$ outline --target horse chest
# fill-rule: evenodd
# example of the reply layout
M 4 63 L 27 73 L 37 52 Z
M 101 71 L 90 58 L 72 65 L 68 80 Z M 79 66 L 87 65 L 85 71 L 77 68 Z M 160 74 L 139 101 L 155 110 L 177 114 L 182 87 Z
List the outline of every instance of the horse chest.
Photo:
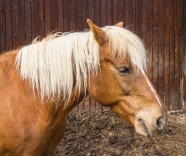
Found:
M 46 108 L 40 109 L 35 109 L 32 107 L 26 110 L 31 110 L 29 111 L 22 111 L 20 110 L 21 106 L 19 108 L 19 112 L 11 112 L 10 116 L 9 117 L 7 113 L 7 122 L 0 125 L 0 129 L 2 129 L 1 126 L 5 128 L 4 132 L 0 131 L 5 134 L 9 134 L 10 135 L 5 135 L 1 138 L 0 149 L 0 155 L 15 155 L 35 155 L 33 156 L 42 155 L 46 155 L 54 150 L 58 143 L 61 139 L 65 130 L 66 126 L 66 118 L 62 118 L 60 112 L 54 112 L 50 110 L 52 109 Z M 9 123 L 11 123 L 11 125 L 15 128 L 9 128 Z M 33 112 L 34 110 L 35 114 L 31 113 L 31 114 L 28 112 Z M 14 121 L 17 121 L 15 125 Z M 17 110 L 16 108 L 13 109 Z

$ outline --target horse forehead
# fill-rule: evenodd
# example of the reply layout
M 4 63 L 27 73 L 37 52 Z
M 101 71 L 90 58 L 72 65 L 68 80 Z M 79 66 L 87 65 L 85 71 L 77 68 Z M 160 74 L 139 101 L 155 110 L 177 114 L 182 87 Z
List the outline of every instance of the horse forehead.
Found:
M 129 57 L 127 56 L 121 56 L 117 55 L 116 54 L 115 59 L 116 64 L 121 64 L 126 65 L 124 64 L 128 65 L 126 64 L 131 64 L 131 61 Z
M 119 53 L 109 49 L 109 47 L 105 46 L 103 47 L 101 47 L 100 50 L 101 54 L 100 55 L 102 59 L 103 57 L 105 61 L 105 58 L 113 62 L 114 62 L 114 63 L 119 65 L 120 64 L 130 64 L 131 62 L 131 60 L 129 56 L 128 55 L 124 56 L 125 55 L 119 54 Z

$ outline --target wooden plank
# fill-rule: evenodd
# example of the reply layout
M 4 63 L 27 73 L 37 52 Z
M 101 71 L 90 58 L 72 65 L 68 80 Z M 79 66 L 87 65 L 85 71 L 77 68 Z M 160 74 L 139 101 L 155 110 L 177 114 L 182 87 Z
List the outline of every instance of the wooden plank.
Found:
M 76 30 L 81 31 L 82 31 L 82 14 L 81 9 L 82 11 L 81 5 L 82 7 L 81 2 L 82 4 L 81 0 L 77 0 L 76 3 L 76 26 L 77 26 Z
M 129 3 L 129 22 L 130 28 L 129 29 L 133 32 L 135 33 L 136 31 L 136 17 L 135 19 L 136 15 L 136 1 L 134 0 L 130 0 Z
M 149 28 L 153 27 L 151 25 L 151 20 L 148 20 L 149 18 L 151 19 L 151 10 L 149 4 L 148 5 L 147 1 L 142 1 L 142 22 L 141 22 L 143 30 L 142 28 L 142 34 L 141 34 L 143 42 L 144 42 L 145 47 L 147 51 L 148 59 L 147 66 L 148 64 L 147 68 L 148 66 L 147 71 L 147 73 L 150 79 L 152 78 L 152 73 L 150 69 L 152 69 L 152 65 L 151 60 L 152 62 L 152 57 L 150 49 L 151 38 L 149 37 L 151 37 L 149 32 L 152 30 Z
M 87 21 L 88 17 L 89 19 L 88 12 L 88 1 L 86 0 L 82 0 L 82 28 L 83 32 L 84 30 L 89 28 L 89 27 L 86 21 Z
M 94 23 L 95 19 L 95 16 L 94 3 L 95 5 L 94 0 L 89 0 L 88 5 L 88 11 L 89 19 L 93 21 Z
M 148 63 L 148 67 L 147 72 L 148 70 L 148 75 L 151 81 L 152 81 L 153 75 L 152 76 L 153 70 L 153 51 L 152 47 L 153 39 L 152 28 L 153 30 L 152 25 L 152 19 L 153 13 L 152 15 L 153 10 L 152 1 L 147 1 L 149 2 L 145 2 L 147 11 L 145 12 L 147 12 L 146 15 L 146 24 L 147 30 L 148 34 L 147 32 L 148 37 L 146 41 L 146 45 L 148 53 L 148 59 L 149 59 Z
M 69 18 L 70 22 L 70 31 L 74 31 L 76 27 L 76 22 L 75 15 L 76 15 L 75 8 L 76 10 L 75 5 L 75 0 L 70 0 L 70 20 Z
M 101 26 L 101 20 L 100 16 L 101 12 L 100 7 L 101 9 L 101 2 L 102 1 L 98 0 L 93 1 L 95 2 L 95 7 L 94 5 L 95 9 L 95 19 L 94 23 L 99 26 Z
M 141 39 L 142 37 L 142 0 L 137 0 L 136 3 L 136 33 Z
M 148 30 L 147 25 L 147 14 L 148 16 L 147 10 L 148 6 L 146 1 L 142 1 L 141 4 L 142 2 L 141 7 L 141 28 L 142 26 L 141 33 L 141 37 L 145 45 L 146 50 L 147 48 L 148 37 L 147 28 Z M 136 24 L 139 25 L 139 24 L 140 23 Z
M 107 0 L 106 7 L 107 23 L 107 25 L 112 25 L 113 24 L 112 13 L 112 0 Z
M 24 0 L 23 0 L 19 3 L 18 4 L 18 15 L 19 13 L 18 23 L 19 31 L 18 29 L 19 35 L 18 45 L 21 45 L 19 46 L 24 45 L 25 45 L 25 8 L 24 4 L 25 6 Z
M 0 1 L 0 54 L 5 51 L 5 6 L 4 1 Z
M 170 75 L 169 64 L 170 66 L 170 57 L 169 52 L 170 54 L 169 47 L 170 47 L 169 42 L 170 31 L 169 27 L 170 23 L 170 16 L 169 12 L 170 8 L 169 5 L 170 7 L 170 2 L 169 0 L 165 0 L 165 1 L 164 5 L 166 6 L 164 10 L 164 15 L 163 19 L 164 23 L 163 27 L 164 31 L 164 50 L 163 48 L 164 54 L 164 91 L 165 89 L 164 98 L 164 102 L 166 105 L 168 110 L 170 110 L 170 81 L 169 77 Z
M 129 27 L 130 27 L 130 21 L 129 23 L 130 19 L 129 21 L 130 17 L 130 13 L 129 12 L 130 8 L 130 4 L 129 1 L 131 0 L 125 0 L 124 3 L 124 16 L 125 14 L 124 21 L 124 26 Z
M 11 10 L 12 4 L 11 2 L 13 1 L 9 0 L 6 0 L 5 3 L 5 21 L 6 35 L 6 39 L 5 43 L 6 41 L 5 46 L 6 44 L 5 49 L 6 50 L 11 50 L 13 48 L 12 45 L 12 19 Z
M 32 31 L 31 28 L 32 30 L 31 26 L 31 22 L 32 24 L 31 19 L 31 11 L 32 13 L 31 6 L 31 0 L 25 0 L 25 30 L 26 28 L 25 40 L 26 44 L 30 43 L 32 39 Z
M 175 105 L 174 109 L 181 109 L 181 101 L 178 99 L 182 98 L 180 97 L 181 93 L 180 88 L 180 82 L 181 84 L 180 80 L 181 74 L 180 70 L 182 69 L 181 66 L 181 49 L 180 45 L 181 41 L 181 0 L 177 0 L 175 6 L 175 83 L 174 81 L 175 85 L 175 90 L 174 90 L 175 92 L 174 97 L 175 95 L 175 100 L 174 105 Z
M 50 13 L 50 9 L 51 3 L 50 5 L 50 0 L 45 0 L 44 3 L 45 1 L 44 5 L 45 9 L 45 35 L 49 34 L 51 31 L 51 22 L 50 21 L 51 17 Z
M 163 10 L 165 6 L 164 5 L 164 1 L 160 0 L 159 0 L 158 13 L 158 28 L 157 32 L 158 34 L 157 38 L 158 36 L 157 48 L 159 63 L 158 80 L 159 80 L 158 85 L 159 83 L 159 88 L 158 92 L 162 100 L 164 100 L 164 72 L 164 60 L 163 45 L 164 47 L 163 42 L 164 35 L 163 28 L 164 21 L 163 18 L 163 13 L 162 9 Z
M 184 73 L 182 79 L 183 79 L 182 84 L 182 108 L 185 114 L 186 114 L 186 28 L 185 30 L 186 26 L 186 19 L 185 21 L 186 17 L 186 1 L 182 1 L 182 27 L 181 34 L 182 36 L 181 40 L 182 38 L 181 43 L 181 50 L 183 51 L 183 55 L 184 59 L 181 61 L 183 61 L 182 63 L 183 67 L 181 68 L 185 71 L 185 75 Z
M 175 100 L 175 85 L 174 81 L 175 71 L 175 54 L 174 56 L 175 50 L 175 37 L 174 39 L 175 35 L 175 2 L 174 0 L 170 0 L 170 26 L 169 24 L 170 30 L 170 38 L 169 42 L 170 46 L 169 48 L 170 52 L 170 78 L 169 76 L 170 80 L 170 96 L 171 94 L 170 99 L 171 97 L 170 105 L 170 109 L 173 109 Z
M 113 24 L 115 24 L 122 21 L 123 23 L 124 19 L 124 1 L 122 0 L 118 0 L 117 3 L 117 22 Z
M 116 24 L 118 22 L 117 19 L 117 10 L 118 12 L 117 7 L 117 2 L 119 1 L 112 1 L 112 6 L 113 4 L 112 10 L 113 14 L 112 12 L 113 16 L 112 15 L 113 20 L 113 24 L 112 25 Z
M 45 28 L 44 30 L 45 25 L 44 18 L 44 0 L 39 0 L 38 2 L 38 6 L 37 10 L 38 14 L 38 31 L 40 38 L 46 37 L 45 36 Z
M 101 16 L 100 14 L 101 18 L 101 25 L 99 26 L 103 26 L 102 27 L 106 25 L 107 24 L 106 13 L 106 0 L 101 0 Z
M 15 48 L 19 45 L 18 42 L 19 31 L 18 20 L 18 5 L 17 0 L 13 0 L 15 1 L 12 1 L 12 7 L 13 5 L 12 10 L 12 16 L 13 14 L 12 23 L 12 27 L 13 39 L 12 37 L 13 42 L 12 45 L 13 43 L 13 48 Z
M 36 38 L 37 36 L 38 38 L 38 15 L 37 2 L 35 1 L 34 3 L 32 0 L 31 5 L 32 12 L 31 15 L 32 20 L 31 25 L 32 30 L 31 28 L 32 32 L 32 40 Z
M 58 14 L 57 13 L 57 8 L 56 10 L 57 6 L 57 0 L 51 0 L 50 5 L 50 15 L 51 15 L 50 19 L 51 27 L 51 31 L 57 31 L 58 23 L 57 22 L 57 18 Z M 68 25 L 68 31 L 69 29 L 69 23 Z M 69 9 L 69 5 L 64 8 L 68 7 Z M 68 20 L 69 22 L 69 17 Z
M 69 2 L 70 1 L 65 0 L 64 3 L 64 7 L 65 5 L 64 10 L 64 19 L 63 17 L 64 21 L 63 22 L 64 26 L 63 29 L 64 27 L 63 31 L 65 32 L 69 31 L 70 24 L 69 20 L 70 16 L 70 10 L 69 5 L 70 7 Z
M 153 73 L 152 77 L 153 75 L 152 80 L 153 84 L 157 91 L 159 90 L 159 83 L 158 85 L 159 79 L 158 74 L 159 74 L 158 72 L 159 68 L 158 63 L 159 65 L 158 54 L 158 46 L 157 48 L 158 42 L 158 32 L 159 34 L 158 29 L 159 24 L 158 17 L 158 3 L 159 5 L 158 1 L 154 0 L 153 1 L 153 24 L 152 22 L 153 26 L 151 27 L 153 27 L 152 31 L 153 35 L 152 53 L 153 69 Z
M 63 32 L 63 22 L 64 12 L 63 14 L 64 5 L 62 0 L 57 0 L 57 7 L 58 21 L 58 30 L 62 32 Z
M 149 26 L 151 26 L 151 21 L 148 21 L 149 17 L 151 19 L 152 17 L 150 13 L 151 13 L 149 4 L 145 1 L 142 1 L 142 8 L 141 8 L 142 10 L 141 17 L 142 15 L 141 20 L 142 20 L 141 23 L 142 30 L 141 31 L 142 35 L 141 33 L 141 37 L 145 45 L 145 47 L 148 53 L 148 57 L 149 55 L 150 46 L 149 48 L 150 45 L 149 42 L 149 38 L 150 34 L 148 33 L 152 30 L 149 29 Z

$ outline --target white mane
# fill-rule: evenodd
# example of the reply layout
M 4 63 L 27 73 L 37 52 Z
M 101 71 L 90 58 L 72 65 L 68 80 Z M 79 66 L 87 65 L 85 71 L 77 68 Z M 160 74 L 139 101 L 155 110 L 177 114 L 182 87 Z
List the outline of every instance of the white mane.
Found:
M 29 80 L 29 81 L 35 93 L 35 89 L 40 91 L 42 99 L 47 98 L 53 97 L 56 93 L 59 95 L 63 95 L 63 101 L 70 98 L 73 87 L 76 87 L 79 91 L 82 86 L 86 90 L 88 81 L 91 73 L 94 71 L 98 71 L 100 64 L 100 59 L 99 44 L 95 40 L 90 30 L 88 32 L 61 34 L 57 33 L 49 36 L 41 41 L 36 42 L 22 48 L 19 52 L 16 59 L 16 67 L 19 69 L 21 77 L 25 80 Z M 135 64 L 139 69 L 143 70 L 146 66 L 146 52 L 140 39 L 135 35 L 128 30 L 113 26 L 107 26 L 103 28 L 106 32 L 108 38 L 108 42 L 111 49 L 116 53 L 120 55 L 125 57 L 127 55 L 129 56 L 133 64 Z

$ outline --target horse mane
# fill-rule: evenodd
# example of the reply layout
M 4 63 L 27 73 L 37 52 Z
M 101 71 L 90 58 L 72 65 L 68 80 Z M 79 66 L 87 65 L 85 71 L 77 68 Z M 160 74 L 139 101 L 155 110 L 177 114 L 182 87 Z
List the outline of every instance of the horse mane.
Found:
M 79 92 L 82 87 L 86 90 L 88 81 L 90 76 L 92 72 L 98 72 L 100 65 L 100 57 L 99 44 L 95 40 L 90 30 L 85 32 L 67 33 L 57 33 L 49 35 L 41 41 L 34 40 L 32 44 L 24 47 L 18 52 L 15 63 L 16 67 L 19 71 L 22 79 L 24 80 L 28 80 L 33 88 L 33 92 L 35 93 L 35 90 L 39 90 L 41 95 L 41 99 L 48 98 L 52 98 L 56 93 L 60 96 L 61 94 L 64 101 L 70 98 L 73 88 L 76 87 Z M 130 57 L 131 61 L 138 69 L 142 70 L 146 68 L 146 52 L 143 45 L 142 41 L 135 35 L 129 31 L 125 29 L 114 26 L 107 26 L 101 29 L 106 31 L 107 38 L 109 46 L 112 49 L 113 55 L 119 54 L 120 57 L 126 57 L 127 54 Z

